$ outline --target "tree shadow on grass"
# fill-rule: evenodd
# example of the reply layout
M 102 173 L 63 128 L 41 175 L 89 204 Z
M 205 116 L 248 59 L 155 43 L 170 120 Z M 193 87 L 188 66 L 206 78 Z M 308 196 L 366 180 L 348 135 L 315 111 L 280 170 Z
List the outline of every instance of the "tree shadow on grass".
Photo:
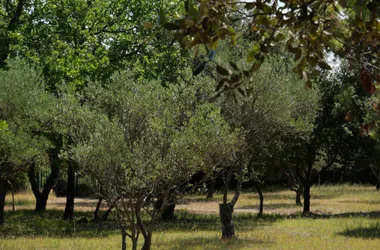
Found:
M 268 204 L 264 203 L 264 214 L 266 210 L 270 210 L 287 209 L 297 209 L 301 210 L 302 208 L 303 207 L 298 205 L 291 203 L 293 204 L 287 203 L 280 203 Z M 249 205 L 239 206 L 235 209 L 244 210 L 248 210 L 253 209 L 257 210 L 259 207 L 258 203 L 253 205 Z M 318 203 L 313 203 L 314 207 L 316 204 L 319 205 Z
M 380 227 L 379 222 L 378 222 L 368 226 L 348 227 L 347 225 L 346 230 L 338 233 L 336 234 L 348 237 L 358 238 L 367 239 L 371 239 L 380 238 Z
M 249 247 L 262 248 L 270 246 L 274 242 L 255 239 L 243 239 L 235 238 L 227 240 L 222 240 L 217 237 L 209 236 L 211 237 L 192 237 L 180 238 L 170 241 L 170 246 L 164 245 L 159 243 L 155 246 L 159 247 L 172 250 L 192 249 L 196 248 L 207 249 L 238 249 L 245 248 Z
M 309 217 L 319 219 L 340 218 L 344 218 L 357 217 L 362 218 L 360 217 L 368 218 L 379 219 L 380 217 L 380 211 L 372 211 L 370 212 L 350 212 L 335 214 L 312 213 Z
M 220 219 L 218 215 L 210 214 L 192 214 L 185 210 L 176 210 L 176 219 L 171 221 L 163 221 L 157 226 L 157 230 L 162 231 L 190 231 L 194 230 L 213 231 L 220 231 L 221 227 Z M 256 214 L 248 213 L 235 213 L 233 217 L 233 222 L 237 231 L 251 230 L 252 228 L 270 225 L 276 221 L 282 219 L 286 218 L 289 216 L 279 215 L 269 215 L 257 216 Z
M 39 213 L 37 213 L 31 210 L 20 210 L 15 212 L 7 211 L 5 215 L 6 222 L 0 227 L 0 238 L 29 237 L 89 237 L 87 238 L 96 237 L 101 237 L 110 235 L 120 231 L 119 230 L 115 221 L 96 222 L 79 223 L 78 220 L 83 217 L 90 218 L 93 216 L 92 212 L 75 211 L 75 219 L 72 221 L 65 221 L 62 219 L 63 215 L 62 211 L 56 210 L 49 210 Z

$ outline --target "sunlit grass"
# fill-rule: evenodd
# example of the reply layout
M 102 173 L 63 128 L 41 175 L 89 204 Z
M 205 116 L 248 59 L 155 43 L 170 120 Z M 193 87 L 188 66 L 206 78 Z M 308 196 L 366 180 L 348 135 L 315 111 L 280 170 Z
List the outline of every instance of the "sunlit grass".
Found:
M 16 208 L 22 209 L 29 208 L 34 205 L 35 205 L 35 198 L 32 192 L 30 191 L 23 191 L 25 192 L 20 192 L 15 194 L 14 197 L 14 203 Z M 13 202 L 11 193 L 8 193 L 6 197 L 5 204 L 7 209 L 11 208 Z M 55 200 L 56 198 L 55 194 L 52 191 L 49 196 L 49 201 L 51 202 Z
M 154 233 L 152 249 L 330 249 L 379 249 L 380 243 L 380 192 L 376 191 L 374 187 L 354 185 L 342 185 L 338 186 L 316 186 L 312 188 L 312 210 L 315 214 L 309 218 L 301 215 L 302 207 L 295 205 L 295 193 L 287 190 L 274 192 L 268 191 L 264 192 L 265 202 L 264 213 L 263 217 L 257 217 L 258 194 L 249 192 L 244 192 L 237 204 L 234 220 L 237 238 L 231 240 L 221 240 L 220 225 L 218 214 L 218 204 L 222 199 L 221 194 L 217 194 L 211 201 L 205 199 L 203 195 L 194 195 L 187 197 L 177 208 L 189 211 L 177 210 L 177 220 L 160 224 Z M 111 222 L 79 224 L 75 222 L 69 222 L 61 220 L 64 202 L 64 198 L 55 198 L 54 202 L 50 203 L 50 209 L 44 214 L 36 214 L 32 211 L 34 203 L 27 208 L 30 210 L 19 210 L 14 213 L 8 210 L 6 214 L 6 223 L 0 229 L 0 249 L 121 249 L 121 240 L 118 228 L 114 224 L 111 217 Z M 87 204 L 78 199 L 76 217 L 78 219 L 84 217 L 91 218 L 96 201 L 87 200 Z M 18 195 L 23 200 L 33 200 L 26 194 Z M 131 242 L 127 242 L 129 248 Z
M 377 191 L 373 186 L 355 185 L 346 185 L 313 186 L 311 190 L 311 208 L 314 213 L 333 214 L 351 212 L 368 212 L 380 209 L 380 191 Z M 287 190 L 273 192 L 264 190 L 264 213 L 273 214 L 292 214 L 302 212 L 302 206 L 295 205 L 295 192 Z M 216 193 L 213 199 L 206 199 L 204 195 L 193 195 L 187 198 L 177 208 L 186 209 L 195 213 L 208 213 L 210 214 L 217 213 L 218 205 L 222 200 L 222 194 Z M 259 199 L 257 192 L 243 192 L 238 201 L 235 208 L 235 212 L 258 213 Z M 229 195 L 230 199 L 233 194 L 232 192 Z

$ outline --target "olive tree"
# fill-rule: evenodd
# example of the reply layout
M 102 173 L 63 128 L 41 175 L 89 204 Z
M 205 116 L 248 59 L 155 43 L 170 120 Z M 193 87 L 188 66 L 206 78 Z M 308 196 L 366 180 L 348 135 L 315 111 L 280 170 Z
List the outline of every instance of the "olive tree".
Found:
M 91 86 L 86 93 L 88 100 L 88 104 L 93 111 L 99 113 L 97 124 L 88 139 L 84 140 L 72 151 L 74 157 L 92 179 L 101 184 L 102 190 L 101 194 L 110 206 L 114 206 L 123 237 L 123 248 L 126 248 L 125 238 L 130 236 L 132 243 L 132 249 L 136 249 L 139 234 L 143 234 L 144 240 L 143 249 L 150 249 L 153 230 L 163 211 L 171 204 L 184 195 L 194 187 L 189 181 L 193 175 L 200 171 L 205 173 L 204 179 L 212 175 L 218 166 L 230 159 L 235 150 L 237 142 L 236 135 L 222 118 L 219 109 L 211 104 L 197 103 L 195 86 L 178 85 L 165 88 L 161 87 L 157 82 L 151 82 L 136 83 L 121 74 L 115 76 L 111 81 L 101 87 Z
M 56 114 L 56 99 L 44 90 L 43 84 L 35 71 L 30 69 L 23 61 L 15 60 L 9 63 L 10 68 L 9 71 L 0 71 L 0 86 L 2 90 L 0 94 L 0 120 L 2 124 L 0 128 L 0 177 L 1 183 L 0 210 L 3 211 L 7 184 L 19 176 L 26 173 L 31 166 L 45 165 L 47 164 L 45 152 L 51 148 L 51 143 L 41 134 L 47 131 Z M 48 197 L 49 191 L 46 195 Z

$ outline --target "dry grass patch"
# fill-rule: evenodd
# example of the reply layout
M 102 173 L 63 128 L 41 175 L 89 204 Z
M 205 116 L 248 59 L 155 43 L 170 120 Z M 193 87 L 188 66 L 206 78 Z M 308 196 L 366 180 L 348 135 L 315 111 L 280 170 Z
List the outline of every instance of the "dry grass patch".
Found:
M 203 195 L 192 195 L 181 201 L 177 206 L 177 213 L 177 220 L 160 224 L 154 233 L 152 249 L 166 250 L 201 249 L 313 249 L 367 249 L 365 250 L 379 249 L 380 243 L 380 192 L 376 191 L 374 187 L 353 185 L 343 185 L 339 186 L 324 186 L 311 188 L 313 216 L 306 218 L 301 215 L 302 207 L 295 206 L 295 192 L 288 191 L 264 192 L 265 202 L 263 217 L 257 217 L 258 197 L 256 193 L 244 192 L 238 202 L 234 216 L 237 238 L 230 240 L 221 240 L 218 212 L 218 204 L 222 199 L 221 194 L 216 194 L 215 198 L 207 201 Z M 78 224 L 74 222 L 66 222 L 61 219 L 65 202 L 65 198 L 54 198 L 48 202 L 48 211 L 43 215 L 33 214 L 34 198 L 31 194 L 17 194 L 18 200 L 33 201 L 28 210 L 12 212 L 8 210 L 6 214 L 7 223 L 0 230 L 0 249 L 82 249 L 86 250 L 107 249 L 120 249 L 121 243 L 119 232 L 113 221 L 112 214 L 109 222 L 99 223 Z M 96 205 L 96 200 L 84 199 L 76 199 L 76 218 L 91 217 Z

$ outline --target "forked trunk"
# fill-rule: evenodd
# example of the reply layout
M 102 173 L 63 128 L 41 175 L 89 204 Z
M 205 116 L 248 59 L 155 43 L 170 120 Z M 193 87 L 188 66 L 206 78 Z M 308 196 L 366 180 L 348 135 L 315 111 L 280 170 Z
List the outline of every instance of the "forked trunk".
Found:
M 47 202 L 50 192 L 54 186 L 54 182 L 57 176 L 58 176 L 59 170 L 58 166 L 51 166 L 51 170 L 52 170 L 46 182 L 42 191 L 43 192 L 40 191 L 37 183 L 35 177 L 35 167 L 33 163 L 29 168 L 28 171 L 28 175 L 29 179 L 32 189 L 34 195 L 36 199 L 36 205 L 35 210 L 36 212 L 41 211 L 45 211 Z
M 50 162 L 49 163 L 51 171 L 43 187 L 42 191 L 39 190 L 39 187 L 36 181 L 35 174 L 35 167 L 34 163 L 30 165 L 28 171 L 28 175 L 29 181 L 31 185 L 33 193 L 36 199 L 36 205 L 35 212 L 41 211 L 45 211 L 48 198 L 51 191 L 54 185 L 56 178 L 58 177 L 60 161 L 59 158 L 60 147 L 53 149 L 49 150 L 48 154 L 50 158 Z

